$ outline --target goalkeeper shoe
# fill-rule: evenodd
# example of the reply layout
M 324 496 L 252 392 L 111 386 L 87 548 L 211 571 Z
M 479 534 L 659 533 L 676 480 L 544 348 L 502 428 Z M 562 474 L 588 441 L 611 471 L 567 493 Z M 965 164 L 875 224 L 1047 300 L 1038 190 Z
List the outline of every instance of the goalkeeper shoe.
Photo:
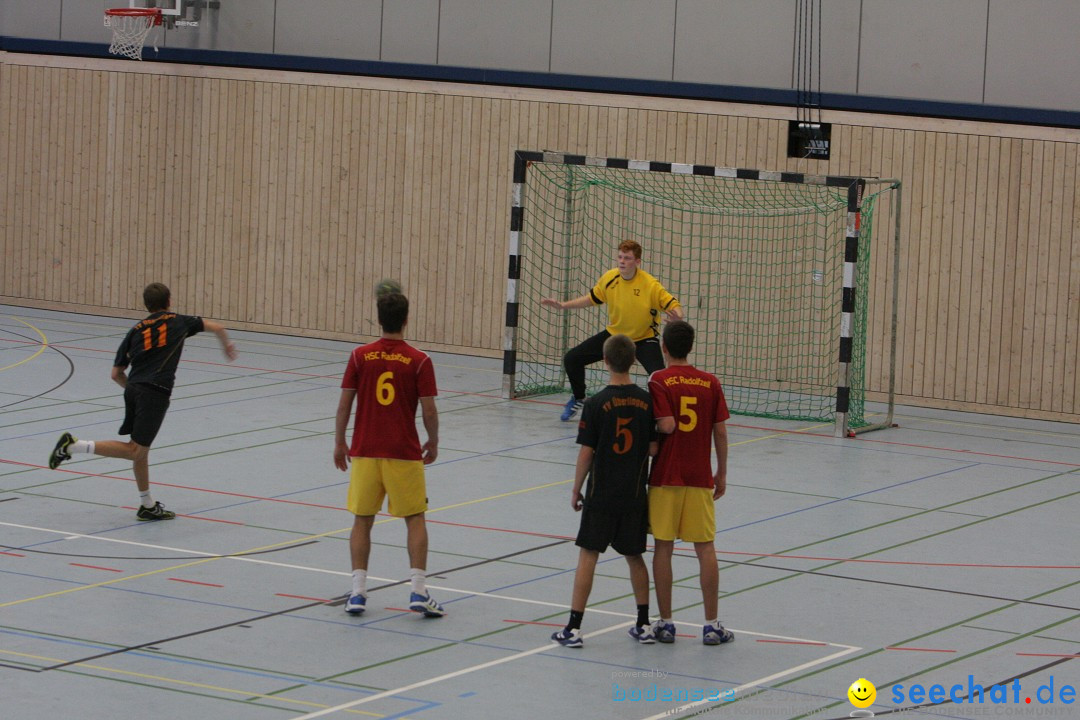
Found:
M 573 396 L 567 402 L 561 415 L 561 421 L 565 422 L 569 421 L 577 415 L 583 406 L 583 400 L 580 400 Z

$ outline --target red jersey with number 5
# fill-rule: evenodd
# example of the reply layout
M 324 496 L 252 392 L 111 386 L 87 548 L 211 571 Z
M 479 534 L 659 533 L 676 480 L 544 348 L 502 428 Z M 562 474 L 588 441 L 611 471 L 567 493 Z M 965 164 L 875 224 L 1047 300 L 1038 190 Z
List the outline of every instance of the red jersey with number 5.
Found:
M 713 426 L 729 418 L 729 412 L 719 380 L 713 375 L 689 365 L 676 365 L 653 373 L 648 380 L 656 418 L 672 417 L 675 421 L 675 431 L 670 434 L 660 434 L 660 450 L 652 465 L 650 479 L 650 486 L 680 486 L 713 488 L 714 482 L 711 460 L 713 441 Z
M 427 354 L 414 348 L 404 341 L 382 338 L 372 343 L 353 349 L 340 387 L 357 390 L 355 419 L 350 451 L 350 457 L 386 458 L 408 460 L 422 460 L 422 452 L 415 421 L 419 398 L 437 396 L 433 365 Z

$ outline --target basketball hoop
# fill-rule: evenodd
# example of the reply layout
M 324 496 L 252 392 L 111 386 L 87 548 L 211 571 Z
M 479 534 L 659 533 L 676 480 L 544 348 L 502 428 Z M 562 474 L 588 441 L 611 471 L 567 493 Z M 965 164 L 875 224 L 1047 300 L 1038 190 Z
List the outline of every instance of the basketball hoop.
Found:
M 108 51 L 112 54 L 124 56 L 134 60 L 141 60 L 144 43 L 152 27 L 162 23 L 162 11 L 158 8 L 115 8 L 105 10 L 104 25 L 113 29 L 113 39 Z

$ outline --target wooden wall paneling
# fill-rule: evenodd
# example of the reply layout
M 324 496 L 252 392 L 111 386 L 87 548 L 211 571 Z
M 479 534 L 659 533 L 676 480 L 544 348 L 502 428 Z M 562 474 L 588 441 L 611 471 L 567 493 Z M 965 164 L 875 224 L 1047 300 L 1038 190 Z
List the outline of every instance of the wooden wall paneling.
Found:
M 1066 175 L 1066 180 L 1072 184 L 1072 214 L 1065 216 L 1071 220 L 1070 234 L 1071 239 L 1068 264 L 1070 268 L 1067 295 L 1067 314 L 1064 339 L 1065 345 L 1064 378 L 1062 393 L 1065 399 L 1064 412 L 1080 414 L 1080 212 L 1076 212 L 1080 205 L 1080 159 L 1077 159 L 1077 147 L 1073 145 L 1073 171 Z
M 997 380 L 997 396 L 995 402 L 1016 408 L 1015 377 L 1010 377 L 1019 361 L 1014 361 L 1021 325 L 1016 322 L 1022 319 L 1021 310 L 1016 304 L 1015 292 L 1017 283 L 1017 252 L 1019 225 L 1026 221 L 1026 203 L 1021 195 L 1022 188 L 1028 184 L 1022 156 L 1024 140 L 1016 139 L 1009 144 L 1009 173 L 1005 178 L 1007 183 L 1006 196 L 1008 202 L 1004 236 L 1004 265 L 999 269 L 1002 292 L 1002 312 L 999 331 L 1000 337 L 997 345 L 1000 364 Z
M 458 344 L 462 333 L 460 296 L 453 297 L 455 285 L 460 286 L 468 276 L 468 266 L 476 260 L 468 256 L 468 248 L 466 244 L 462 210 L 463 194 L 462 168 L 464 160 L 462 152 L 462 137 L 466 130 L 466 111 L 467 99 L 463 97 L 454 97 L 451 103 L 451 120 L 448 130 L 449 163 L 444 185 L 443 196 L 445 200 L 442 231 L 446 246 L 450 251 L 449 261 L 451 273 L 426 273 L 433 291 L 428 301 L 438 303 L 445 313 L 439 327 L 431 329 L 431 337 L 439 343 Z M 559 124 L 559 104 L 552 103 L 547 106 L 548 123 Z M 437 252 L 434 247 L 424 258 L 428 263 L 432 262 Z
M 257 89 L 257 83 L 236 83 L 237 90 L 228 132 L 229 138 L 228 145 L 232 152 L 232 187 L 228 209 L 230 222 L 226 237 L 229 253 L 229 266 L 232 270 L 227 284 L 228 290 L 227 313 L 221 317 L 232 322 L 243 316 L 244 289 L 253 279 L 248 271 L 255 248 L 250 244 L 249 210 L 255 202 L 251 192 L 253 179 L 252 154 L 253 140 L 244 138 L 258 125 L 252 111 L 253 96 Z
M 1063 207 L 1064 203 L 1063 178 L 1066 167 L 1066 146 L 1061 143 L 1050 143 L 1047 148 L 1053 152 L 1053 162 L 1048 164 L 1049 172 L 1044 175 L 1043 194 L 1043 214 L 1049 216 L 1049 222 L 1044 221 L 1043 225 L 1046 241 L 1046 261 L 1039 264 L 1046 269 L 1044 300 L 1046 307 L 1046 314 L 1043 326 L 1045 355 L 1049 357 L 1050 363 L 1039 362 L 1043 370 L 1038 387 L 1033 389 L 1038 396 L 1037 406 L 1060 412 L 1061 395 L 1055 391 L 1055 380 L 1061 381 L 1055 377 L 1055 368 L 1062 368 L 1063 350 L 1058 329 L 1059 314 L 1065 310 L 1058 281 L 1061 261 L 1061 249 L 1067 245 L 1063 232 Z
M 976 237 L 975 214 L 976 199 L 983 188 L 979 187 L 978 168 L 978 138 L 973 135 L 961 136 L 961 146 L 964 157 L 963 174 L 958 176 L 963 181 L 963 189 L 957 204 L 958 212 L 953 215 L 953 231 L 962 241 L 954 258 L 954 265 L 958 270 L 954 283 L 956 314 L 952 334 L 954 339 L 955 369 L 949 397 L 961 397 L 967 402 L 974 402 L 973 382 L 975 351 L 969 346 L 972 311 L 972 296 L 977 290 L 971 279 L 975 271 L 974 259 L 976 246 L 981 240 Z
M 1043 143 L 1029 140 L 1025 145 L 1024 161 L 1027 186 L 1021 186 L 1021 197 L 1026 210 L 1026 221 L 1022 213 L 1017 240 L 1017 285 L 1015 297 L 1019 303 L 1019 312 L 1014 321 L 1014 338 L 1019 337 L 1019 341 L 1014 347 L 1015 366 L 1011 369 L 1012 383 L 1015 388 L 1016 407 L 1031 407 L 1031 378 L 1033 371 L 1030 344 L 1034 341 L 1036 333 L 1035 324 L 1036 313 L 1041 312 L 1036 306 L 1036 299 L 1040 246 L 1040 235 Z
M 462 179 L 464 186 L 461 190 L 464 212 L 460 224 L 466 250 L 466 266 L 467 280 L 463 286 L 451 289 L 451 294 L 458 299 L 463 331 L 460 344 L 466 347 L 474 347 L 481 344 L 474 310 L 480 287 L 492 277 L 495 271 L 489 239 L 482 234 L 484 228 L 481 218 L 483 210 L 479 193 L 483 172 L 480 168 L 480 149 L 484 133 L 482 101 L 479 97 L 466 98 L 465 114 L 466 122 L 463 127 L 462 144 Z
M 944 185 L 939 199 L 940 225 L 934 235 L 933 247 L 939 248 L 939 260 L 935 263 L 939 271 L 936 278 L 937 302 L 933 313 L 936 318 L 939 329 L 934 347 L 933 363 L 934 381 L 934 397 L 945 397 L 956 376 L 956 313 L 959 307 L 959 298 L 954 296 L 954 290 L 959 284 L 959 264 L 956 251 L 962 246 L 963 237 L 954 232 L 953 211 L 959 197 L 962 204 L 962 174 L 959 137 L 954 133 L 942 133 L 945 142 L 944 165 Z
M 16 88 L 13 93 L 11 114 L 13 126 L 13 142 L 10 179 L 12 186 L 24 189 L 21 195 L 15 196 L 11 205 L 10 246 L 17 261 L 12 263 L 13 293 L 19 297 L 48 297 L 47 290 L 35 286 L 35 295 L 31 295 L 29 278 L 46 258 L 48 253 L 42 252 L 40 256 L 30 254 L 28 227 L 34 204 L 21 200 L 27 194 L 33 195 L 32 178 L 30 171 L 32 151 L 30 144 L 33 139 L 30 116 L 33 102 L 32 69 L 20 67 L 12 71 Z
M 333 215 L 333 209 L 337 203 L 337 189 L 333 177 L 333 172 L 339 161 L 336 138 L 339 136 L 335 108 L 335 88 L 327 87 L 319 90 L 320 111 L 317 115 L 315 155 L 316 160 L 317 186 L 314 205 L 315 238 L 318 250 L 316 261 L 317 269 L 312 295 L 313 306 L 312 312 L 316 320 L 315 328 L 325 332 L 333 326 L 334 320 L 328 297 L 334 293 L 334 279 L 331 262 L 331 249 L 336 247 L 336 220 Z
M 968 332 L 969 363 L 967 397 L 974 403 L 985 403 L 988 356 L 990 352 L 989 323 L 992 308 L 989 301 L 993 274 L 993 236 L 995 223 L 989 208 L 995 207 L 994 199 L 996 195 L 999 144 L 995 144 L 990 137 L 977 136 L 976 188 L 973 213 L 969 220 L 972 226 L 973 246 L 969 291 L 965 293 L 972 308 L 977 308 L 977 314 L 969 315 Z
M 1014 222 L 1010 222 L 1011 232 L 1009 245 L 1012 250 L 1012 256 L 1008 300 L 1011 311 L 1006 335 L 1007 341 L 1006 347 L 1008 367 L 1005 392 L 1006 404 L 1012 407 L 1022 407 L 1026 399 L 1021 397 L 1021 381 L 1025 369 L 1023 365 L 1023 348 L 1026 312 L 1031 307 L 1025 303 L 1027 269 L 1031 260 L 1028 256 L 1032 212 L 1031 203 L 1033 141 L 1026 139 L 1019 142 L 1020 151 L 1018 179 L 1019 184 L 1015 191 L 1017 214 Z
M 1073 255 L 1080 255 L 1080 236 L 1075 227 L 1077 208 L 1073 189 L 1077 184 L 1078 151 L 1080 147 L 1076 144 L 1064 144 L 1064 160 L 1061 175 L 1056 179 L 1061 188 L 1061 200 L 1058 205 L 1061 211 L 1060 230 L 1061 242 L 1057 258 L 1057 320 L 1053 335 L 1057 344 L 1052 383 L 1050 390 L 1054 399 L 1049 409 L 1057 412 L 1070 413 L 1080 413 L 1080 404 L 1072 390 L 1078 359 L 1076 355 L 1070 356 L 1070 335 L 1074 338 L 1080 330 L 1080 319 L 1076 312 L 1080 307 L 1080 289 L 1070 286 L 1070 278 L 1076 277 L 1072 263 Z
M 1050 202 L 1053 196 L 1056 151 L 1054 144 L 1040 141 L 1036 145 L 1036 167 L 1042 168 L 1038 178 L 1032 178 L 1039 185 L 1037 190 L 1033 187 L 1032 204 L 1037 216 L 1037 222 L 1033 221 L 1028 244 L 1032 255 L 1029 267 L 1028 310 L 1025 324 L 1030 323 L 1030 331 L 1026 333 L 1030 340 L 1024 344 L 1025 367 L 1029 368 L 1022 381 L 1027 385 L 1028 400 L 1025 407 L 1041 407 L 1044 401 L 1049 405 L 1051 398 L 1042 396 L 1041 389 L 1045 377 L 1043 360 L 1053 356 L 1053 339 L 1046 334 L 1047 322 L 1052 323 L 1054 310 L 1052 296 L 1049 292 L 1050 256 L 1060 237 L 1052 234 L 1054 209 Z
M 910 280 L 911 292 L 906 313 L 912 320 L 911 371 L 911 394 L 918 397 L 925 396 L 924 385 L 926 374 L 926 338 L 928 317 L 926 310 L 928 283 L 929 248 L 931 232 L 932 211 L 920 211 L 914 217 L 915 225 L 911 233 L 912 251 L 907 266 L 914 271 Z M 918 208 L 931 209 L 936 201 L 932 171 L 936 139 L 936 133 L 926 133 L 916 136 L 915 155 L 915 166 L 916 190 L 919 194 L 912 198 Z
M 41 136 L 42 121 L 41 108 L 45 94 L 42 86 L 45 73 L 42 68 L 31 68 L 28 87 L 30 100 L 24 110 L 27 117 L 25 169 L 23 177 L 35 198 L 42 197 L 42 168 L 46 142 Z M 20 230 L 23 257 L 34 257 L 33 237 L 41 235 L 42 218 L 45 211 L 45 203 L 36 202 L 30 205 L 31 209 L 24 225 Z M 43 284 L 49 297 L 63 297 L 64 278 L 58 276 L 62 274 L 43 274 L 44 263 L 39 260 L 32 265 L 27 283 L 40 293 Z M 50 242 L 47 257 L 54 257 L 58 254 Z M 65 273 L 71 263 L 63 267 Z
M 986 379 L 984 386 L 987 404 L 997 404 L 1004 399 L 1001 394 L 1002 353 L 1006 347 L 1003 329 L 1006 306 L 1005 284 L 1010 260 L 1007 251 L 1009 218 L 1011 201 L 1010 182 L 1013 175 L 1013 140 L 1008 138 L 993 138 L 991 159 L 991 174 L 988 180 L 993 183 L 992 194 L 994 205 L 988 200 L 988 209 L 992 207 L 992 264 L 989 269 L 991 273 L 986 286 L 990 292 L 987 304 L 990 309 L 986 348 L 988 358 Z M 996 166 L 997 173 L 992 173 Z

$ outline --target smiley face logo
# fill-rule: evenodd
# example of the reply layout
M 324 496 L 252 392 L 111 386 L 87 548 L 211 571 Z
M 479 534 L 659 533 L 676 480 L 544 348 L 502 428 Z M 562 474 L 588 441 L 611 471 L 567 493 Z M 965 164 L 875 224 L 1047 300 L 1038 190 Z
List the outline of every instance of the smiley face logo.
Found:
M 851 685 L 848 690 L 848 698 L 852 705 L 858 708 L 867 708 L 875 702 L 876 696 L 876 687 L 870 682 L 864 678 L 860 678 Z

